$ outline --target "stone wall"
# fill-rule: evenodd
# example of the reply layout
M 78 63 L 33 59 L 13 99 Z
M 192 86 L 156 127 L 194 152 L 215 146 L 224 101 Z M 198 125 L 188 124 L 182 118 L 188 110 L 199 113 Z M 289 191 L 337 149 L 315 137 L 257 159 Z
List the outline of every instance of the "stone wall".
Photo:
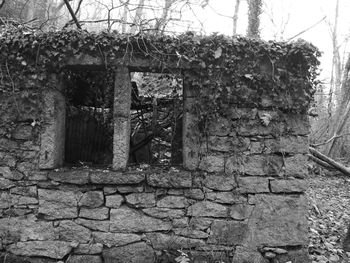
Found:
M 3 107 L 0 152 L 0 247 L 2 253 L 0 259 L 9 262 L 94 262 L 169 262 L 179 255 L 178 249 L 188 252 L 195 262 L 214 262 L 218 260 L 235 263 L 286 262 L 308 262 L 307 251 L 307 204 L 303 193 L 307 187 L 303 179 L 307 173 L 306 160 L 309 124 L 306 116 L 251 108 L 232 108 L 230 115 L 212 124 L 209 136 L 193 149 L 197 151 L 197 155 L 188 156 L 188 160 L 198 169 L 188 170 L 173 168 L 166 170 L 151 168 L 129 169 L 125 172 L 119 171 L 88 169 L 39 169 L 41 135 L 45 130 L 35 123 L 16 119 L 8 112 L 16 109 L 5 105 L 12 105 L 13 97 L 3 97 L 0 102 Z M 33 111 L 31 119 L 44 113 Z M 19 95 L 17 103 L 22 101 Z

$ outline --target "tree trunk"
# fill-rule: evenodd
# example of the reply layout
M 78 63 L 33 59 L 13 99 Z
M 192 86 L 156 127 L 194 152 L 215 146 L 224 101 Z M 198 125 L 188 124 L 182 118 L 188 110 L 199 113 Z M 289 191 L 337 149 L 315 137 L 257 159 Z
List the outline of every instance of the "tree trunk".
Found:
M 236 35 L 237 31 L 237 27 L 238 15 L 240 3 L 240 0 L 236 0 L 236 3 L 234 11 L 233 22 L 233 35 Z
M 259 29 L 260 25 L 260 17 L 259 17 L 262 12 L 262 0 L 248 0 L 248 23 L 247 36 L 253 38 L 260 38 L 260 33 Z
M 140 24 L 143 11 L 144 5 L 145 0 L 140 0 L 136 11 L 135 18 L 133 22 L 134 25 L 132 27 L 130 33 L 134 34 L 138 28 L 141 30 L 143 30 L 142 29 Z

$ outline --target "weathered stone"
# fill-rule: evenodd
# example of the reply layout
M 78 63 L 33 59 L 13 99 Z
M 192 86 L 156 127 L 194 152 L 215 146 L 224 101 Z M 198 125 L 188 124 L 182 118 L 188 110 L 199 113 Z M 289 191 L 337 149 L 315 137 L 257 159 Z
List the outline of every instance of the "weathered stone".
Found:
M 274 195 L 259 194 L 254 197 L 255 208 L 254 208 L 249 221 L 250 235 L 247 239 L 247 243 L 251 246 L 255 244 L 258 246 L 262 245 L 269 246 L 291 246 L 306 245 L 308 244 L 307 231 L 308 226 L 306 217 L 307 213 L 307 203 L 304 196 L 296 196 Z
M 15 185 L 12 181 L 5 178 L 0 178 L 0 188 L 1 190 L 8 189 L 15 186 Z
M 223 220 L 214 220 L 211 226 L 211 234 L 208 240 L 208 243 L 210 243 L 228 245 L 239 245 L 243 243 L 248 233 L 248 226 L 246 222 L 227 221 Z
M 281 122 L 276 122 L 274 121 L 270 122 L 268 126 L 263 125 L 260 121 L 260 120 L 255 119 L 257 120 L 252 120 L 241 122 L 237 122 L 238 131 L 238 135 L 243 136 L 271 135 L 278 135 L 282 134 L 285 129 L 285 124 Z
M 147 208 L 142 210 L 144 213 L 153 217 L 158 218 L 164 219 L 167 218 L 180 218 L 184 216 L 186 211 L 178 209 L 174 209 L 164 208 L 155 207 L 153 208 Z
M 58 239 L 62 241 L 74 241 L 84 243 L 88 243 L 91 239 L 91 231 L 88 229 L 72 221 L 66 220 L 64 221 L 59 222 L 59 226 L 55 229 L 56 234 L 58 235 Z
M 307 166 L 308 161 L 308 157 L 306 155 L 298 154 L 297 155 L 289 157 L 287 157 L 284 159 L 285 167 L 285 175 L 288 176 L 292 176 L 300 178 L 305 178 L 308 173 Z
M 148 232 L 166 230 L 171 230 L 171 223 L 167 222 L 147 216 L 140 212 L 136 210 L 131 209 L 125 206 L 123 206 L 117 209 L 111 209 L 110 214 L 110 219 L 111 223 L 110 230 L 112 232 Z
M 93 171 L 95 172 L 91 172 L 90 177 L 91 182 L 97 184 L 136 184 L 141 182 L 145 179 L 145 175 L 141 173 L 127 173 L 108 171 Z
M 157 207 L 168 208 L 184 208 L 188 206 L 188 201 L 185 197 L 177 196 L 166 196 L 158 201 L 157 203 Z
M 288 253 L 282 254 L 276 256 L 276 261 L 279 262 L 284 262 L 303 263 L 310 263 L 311 261 L 309 257 L 309 253 L 308 253 L 307 249 L 301 249 L 299 250 L 289 250 Z
M 228 211 L 226 207 L 222 205 L 208 201 L 203 201 L 196 203 L 188 207 L 187 215 L 191 216 L 206 217 L 227 217 L 228 213 Z
M 102 191 L 91 191 L 84 193 L 82 197 L 79 201 L 79 206 L 83 206 L 92 208 L 96 208 L 102 206 L 104 203 L 104 196 Z
M 206 194 L 206 198 L 211 201 L 213 201 L 218 203 L 231 204 L 237 204 L 241 203 L 246 202 L 246 198 L 245 197 L 232 192 L 207 192 Z
M 104 250 L 102 256 L 103 254 L 104 263 L 154 263 L 155 261 L 154 252 L 152 248 L 143 242 L 139 242 L 121 247 L 112 248 Z
M 78 254 L 91 255 L 98 254 L 102 253 L 103 248 L 103 244 L 99 243 L 94 243 L 92 244 L 88 243 L 90 244 L 79 244 L 74 250 L 74 254 Z
M 180 172 L 156 173 L 151 174 L 147 176 L 147 180 L 148 184 L 155 187 L 176 188 L 189 188 L 192 186 L 192 182 L 191 173 L 189 172 L 182 171 Z
M 190 221 L 190 226 L 195 229 L 204 230 L 208 229 L 209 227 L 212 223 L 214 219 L 209 218 L 193 217 L 192 217 Z
M 119 193 L 140 193 L 144 191 L 142 190 L 144 190 L 142 185 L 140 186 L 117 186 L 117 189 Z
M 230 262 L 230 257 L 232 253 L 233 255 L 234 248 L 231 248 L 231 251 L 191 251 L 191 262 L 197 263 L 208 262 Z
M 117 191 L 117 187 L 108 186 L 104 186 L 106 187 L 103 187 L 103 191 L 105 195 L 109 195 L 117 193 L 118 189 Z
M 276 193 L 302 193 L 306 191 L 308 187 L 308 183 L 306 180 L 298 179 L 290 179 L 288 180 L 270 180 L 270 182 L 271 192 Z
M 183 217 L 181 218 L 174 218 L 172 221 L 172 226 L 175 228 L 184 228 L 189 226 L 188 220 L 189 221 L 187 217 Z
M 236 204 L 231 206 L 230 211 L 230 217 L 236 220 L 243 220 L 249 218 L 253 210 L 253 206 L 251 206 L 247 204 L 242 203 L 240 204 Z
M 187 189 L 184 191 L 184 195 L 189 198 L 197 200 L 203 200 L 204 198 L 204 194 L 202 190 L 200 189 Z
M 265 149 L 264 149 L 266 153 L 279 153 L 298 154 L 296 153 L 305 154 L 309 152 L 308 147 L 309 143 L 308 141 L 308 137 L 304 136 L 283 136 L 276 139 L 272 139 L 266 140 L 264 145 Z
M 230 191 L 237 187 L 237 185 L 236 180 L 234 175 L 230 175 L 220 174 L 218 175 L 208 175 L 206 176 L 204 181 L 204 185 L 210 189 L 222 191 Z
M 205 245 L 204 241 L 200 239 L 196 239 L 179 236 L 175 235 L 159 233 L 147 233 L 146 236 L 147 239 L 151 244 L 153 248 L 159 250 L 170 249 L 199 248 Z
M 238 189 L 240 193 L 264 193 L 269 192 L 269 182 L 268 178 L 256 177 L 240 177 L 239 180 L 239 189 Z
M 134 243 L 141 240 L 141 236 L 134 234 L 114 233 L 94 232 L 93 233 L 93 237 L 95 241 L 96 242 L 100 243 L 110 248 L 110 247 L 119 246 L 123 246 L 127 244 Z
M 91 220 L 79 218 L 75 220 L 76 223 L 92 230 L 106 232 L 108 232 L 110 227 L 110 222 L 108 221 L 101 221 Z
M 223 172 L 225 168 L 225 160 L 224 156 L 220 156 L 208 155 L 209 156 L 204 156 L 201 160 L 199 165 L 199 169 L 209 172 Z
M 62 171 L 53 171 L 48 174 L 48 178 L 54 181 L 66 183 L 75 184 L 81 185 L 90 183 L 89 182 L 89 172 L 86 170 L 74 170 L 70 169 L 72 170 Z
M 0 167 L 0 176 L 1 174 L 4 178 L 17 181 L 23 179 L 24 175 L 17 171 L 11 171 L 9 167 Z
M 29 125 L 19 125 L 21 126 L 17 126 L 12 133 L 12 138 L 20 140 L 29 140 L 31 139 L 33 135 L 32 134 L 33 127 Z
M 4 244 L 11 243 L 19 241 L 40 240 L 40 241 L 45 240 L 54 240 L 56 236 L 54 230 L 52 223 L 50 222 L 37 221 L 34 217 L 13 218 L 7 217 L 9 218 L 0 218 L 0 237 L 2 237 L 2 241 Z
M 242 173 L 255 176 L 258 175 L 280 175 L 282 172 L 283 163 L 283 159 L 282 156 L 274 155 L 249 155 L 251 156 L 246 156 L 243 160 L 243 165 L 239 166 Z
M 229 118 L 234 119 L 255 119 L 258 112 L 259 111 L 255 108 L 237 108 L 231 107 L 227 112 Z
M 244 262 L 249 263 L 269 263 L 270 261 L 262 256 L 263 255 L 256 250 L 253 250 L 253 249 L 240 246 L 237 246 L 236 249 L 233 259 L 232 263 L 240 263 Z
M 88 263 L 102 263 L 102 258 L 100 256 L 92 255 L 71 255 L 66 262 L 67 263 L 83 263 L 81 262 Z
M 136 207 L 151 207 L 155 206 L 156 202 L 155 195 L 154 193 L 133 193 L 126 196 L 126 202 Z
M 194 229 L 185 228 L 183 229 L 174 229 L 174 233 L 177 235 L 192 238 L 203 239 L 208 238 L 209 235 L 206 232 Z
M 292 133 L 298 135 L 308 135 L 310 132 L 310 124 L 308 118 L 309 117 L 305 114 L 285 114 L 284 117 L 286 125 L 286 130 L 290 133 Z
M 28 174 L 28 179 L 32 181 L 46 181 L 48 177 L 48 172 L 44 171 L 33 171 Z
M 17 170 L 27 176 L 36 168 L 36 164 L 32 161 L 30 162 L 22 162 L 17 164 Z
M 226 136 L 230 134 L 232 130 L 232 123 L 229 119 L 221 117 L 218 117 L 220 118 L 214 120 L 213 122 L 208 125 L 209 129 L 209 134 L 212 135 L 222 136 Z
M 15 206 L 26 205 L 34 205 L 39 203 L 38 199 L 33 197 L 21 196 L 12 195 L 12 200 L 15 201 Z
M 119 208 L 122 203 L 124 199 L 123 196 L 116 194 L 114 195 L 112 195 L 106 196 L 106 206 L 108 207 L 115 208 Z
M 68 191 L 52 190 L 42 189 L 38 189 L 39 203 L 39 213 L 44 215 L 51 219 L 75 218 L 78 216 L 78 207 L 77 209 L 78 201 L 82 197 L 82 193 L 78 192 Z
M 90 219 L 100 220 L 104 220 L 109 218 L 109 209 L 106 207 L 101 207 L 99 208 L 91 208 L 93 209 L 85 208 L 81 208 L 79 213 L 79 217 Z
M 10 193 L 13 194 L 22 195 L 24 196 L 37 197 L 37 187 L 35 186 L 18 186 L 20 187 L 15 187 L 10 190 Z
M 169 189 L 167 192 L 168 195 L 178 195 L 176 196 L 182 195 L 180 196 L 184 195 L 184 189 Z M 164 189 L 157 189 L 157 191 L 162 190 Z M 158 195 L 162 195 L 164 194 L 160 194 Z M 188 190 L 187 188 L 186 190 Z
M 69 254 L 72 249 L 69 242 L 59 241 L 30 241 L 26 242 L 20 242 L 13 244 L 8 247 L 8 251 L 16 255 L 25 256 L 42 256 L 51 258 L 56 259 L 61 259 L 68 254 Z
M 16 162 L 17 162 L 16 158 L 8 153 L 0 153 L 0 165 L 3 166 L 14 167 L 16 166 Z M 0 142 L 1 144 L 1 140 L 0 138 Z
M 14 200 L 13 195 L 10 194 L 6 192 L 0 192 L 0 209 L 5 209 L 9 208 L 14 205 L 16 204 L 16 200 Z

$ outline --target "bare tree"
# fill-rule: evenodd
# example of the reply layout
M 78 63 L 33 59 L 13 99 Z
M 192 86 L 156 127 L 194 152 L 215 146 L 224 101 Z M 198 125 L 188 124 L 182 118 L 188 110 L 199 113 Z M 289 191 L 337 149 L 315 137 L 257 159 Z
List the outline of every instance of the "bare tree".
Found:
M 247 36 L 253 38 L 259 38 L 260 36 L 260 29 L 259 31 L 260 25 L 260 16 L 262 12 L 262 0 L 247 0 L 248 2 L 248 21 Z
M 235 9 L 234 8 L 233 23 L 233 32 L 232 30 L 233 35 L 236 35 L 237 29 L 238 13 L 239 12 L 240 0 L 236 0 Z

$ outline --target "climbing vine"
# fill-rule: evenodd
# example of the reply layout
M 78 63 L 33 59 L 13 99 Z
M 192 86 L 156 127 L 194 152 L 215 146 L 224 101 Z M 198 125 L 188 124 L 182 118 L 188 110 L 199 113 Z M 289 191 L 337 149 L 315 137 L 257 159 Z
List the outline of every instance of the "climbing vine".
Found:
M 2 30 L 0 37 L 0 92 L 17 92 L 34 87 L 45 87 L 49 84 L 47 72 L 54 73 L 60 73 L 67 64 L 68 59 L 81 54 L 87 54 L 101 59 L 105 67 L 110 69 L 121 63 L 126 63 L 138 59 L 148 59 L 155 68 L 150 67 L 149 71 L 155 70 L 160 71 L 176 68 L 189 72 L 186 80 L 197 98 L 193 110 L 198 118 L 198 123 L 204 124 L 211 119 L 223 114 L 231 107 L 277 107 L 286 111 L 306 112 L 316 87 L 320 52 L 311 44 L 301 40 L 291 43 L 280 43 L 249 39 L 237 36 L 233 38 L 215 34 L 208 36 L 199 36 L 191 32 L 177 36 L 133 35 L 123 35 L 116 33 L 91 33 L 86 31 L 68 30 L 53 32 L 34 32 L 23 29 Z

